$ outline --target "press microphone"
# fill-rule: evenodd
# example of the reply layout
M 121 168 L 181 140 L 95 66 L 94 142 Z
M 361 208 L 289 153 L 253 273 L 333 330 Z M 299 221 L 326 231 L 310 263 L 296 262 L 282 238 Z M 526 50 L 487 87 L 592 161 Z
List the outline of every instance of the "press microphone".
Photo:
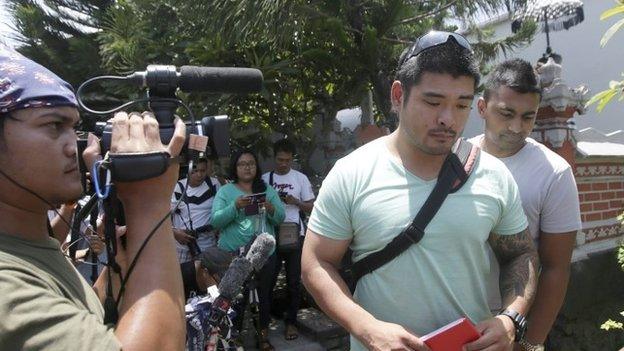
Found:
M 236 297 L 240 293 L 245 282 L 254 270 L 259 271 L 269 258 L 275 247 L 275 241 L 274 236 L 264 233 L 257 236 L 247 253 L 245 257 L 237 257 L 232 262 L 225 273 L 218 286 L 219 295 L 212 304 L 209 320 L 210 325 L 217 326 L 229 309 L 233 301 Z
M 241 94 L 253 93 L 261 91 L 263 83 L 263 76 L 260 70 L 251 68 L 221 67 L 181 66 L 179 72 L 175 66 L 167 65 L 149 65 L 146 71 L 138 71 L 125 77 L 126 79 L 139 86 L 162 91 L 174 91 L 178 88 L 185 92 L 211 92 Z
M 257 236 L 246 255 L 246 259 L 248 259 L 253 267 L 254 271 L 259 271 L 264 265 L 268 259 L 275 248 L 276 244 L 275 238 L 271 235 L 267 233 L 263 233 Z

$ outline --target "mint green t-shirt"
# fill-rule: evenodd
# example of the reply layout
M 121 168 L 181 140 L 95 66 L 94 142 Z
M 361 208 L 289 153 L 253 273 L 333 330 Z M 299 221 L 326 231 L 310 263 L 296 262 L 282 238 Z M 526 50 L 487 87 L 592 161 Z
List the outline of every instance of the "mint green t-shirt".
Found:
M 255 235 L 259 234 L 262 227 L 260 215 L 246 216 L 243 209 L 237 209 L 235 205 L 236 200 L 239 196 L 246 195 L 251 195 L 241 191 L 234 183 L 223 185 L 218 191 L 213 202 L 211 223 L 215 228 L 220 230 L 218 243 L 218 247 L 227 251 L 234 251 L 248 243 Z M 277 193 L 271 186 L 267 186 L 266 193 L 266 200 L 272 203 L 275 209 L 273 215 L 266 213 L 266 221 L 264 225 L 265 232 L 275 236 L 274 226 L 278 225 L 284 220 L 285 214 L 284 207 Z
M 86 282 L 60 250 L 58 241 L 51 238 L 40 241 L 29 241 L 0 233 L 0 350 L 120 350 L 121 346 L 114 334 L 113 328 L 103 324 L 103 307 L 91 286 Z
M 404 326 L 421 336 L 464 316 L 476 323 L 492 317 L 487 303 L 486 280 L 491 268 L 487 248 L 489 234 L 512 235 L 523 231 L 527 226 L 516 184 L 503 163 L 487 153 L 482 153 L 469 179 L 460 190 L 448 196 L 436 215 L 426 228 L 424 238 L 392 261 L 360 279 L 353 297 L 361 306 L 380 320 Z M 390 154 L 385 142 L 387 138 L 380 138 L 361 147 L 337 162 L 323 182 L 307 227 L 322 236 L 339 240 L 351 240 L 354 261 L 358 261 L 369 254 L 380 250 L 411 222 L 434 187 L 436 180 L 425 181 L 406 170 L 397 158 Z M 352 336 L 351 345 L 352 350 L 364 350 L 363 346 Z

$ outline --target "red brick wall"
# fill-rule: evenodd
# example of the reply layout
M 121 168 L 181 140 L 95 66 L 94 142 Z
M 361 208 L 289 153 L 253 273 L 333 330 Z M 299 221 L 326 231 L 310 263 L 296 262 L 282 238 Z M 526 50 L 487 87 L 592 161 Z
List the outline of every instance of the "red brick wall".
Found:
M 589 182 L 577 183 L 578 187 L 582 222 L 587 222 L 610 219 L 616 217 L 624 211 L 624 181 L 608 180 L 595 179 L 593 182 L 590 178 Z

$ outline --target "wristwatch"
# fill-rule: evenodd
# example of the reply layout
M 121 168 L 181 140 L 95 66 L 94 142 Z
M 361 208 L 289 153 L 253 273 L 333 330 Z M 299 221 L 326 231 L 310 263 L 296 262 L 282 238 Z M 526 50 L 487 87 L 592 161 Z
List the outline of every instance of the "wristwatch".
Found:
M 533 344 L 529 342 L 526 338 L 522 338 L 519 342 L 519 344 L 523 350 L 528 351 L 545 351 L 545 346 L 542 344 Z
M 508 317 L 512 320 L 515 327 L 515 335 L 514 342 L 520 342 L 520 340 L 524 339 L 524 336 L 527 326 L 526 318 L 519 313 L 513 310 L 509 309 L 505 309 L 505 310 L 498 314 L 503 315 Z

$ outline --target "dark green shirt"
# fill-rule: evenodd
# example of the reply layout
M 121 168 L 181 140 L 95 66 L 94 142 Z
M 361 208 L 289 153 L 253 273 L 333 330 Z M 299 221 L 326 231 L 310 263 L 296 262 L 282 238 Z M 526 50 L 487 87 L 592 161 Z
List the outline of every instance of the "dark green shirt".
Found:
M 40 241 L 29 241 L 0 233 L 0 350 L 120 350 L 121 346 L 115 337 L 113 329 L 103 324 L 103 308 L 97 296 L 90 285 L 82 278 L 71 263 L 61 252 L 58 241 L 52 238 Z

